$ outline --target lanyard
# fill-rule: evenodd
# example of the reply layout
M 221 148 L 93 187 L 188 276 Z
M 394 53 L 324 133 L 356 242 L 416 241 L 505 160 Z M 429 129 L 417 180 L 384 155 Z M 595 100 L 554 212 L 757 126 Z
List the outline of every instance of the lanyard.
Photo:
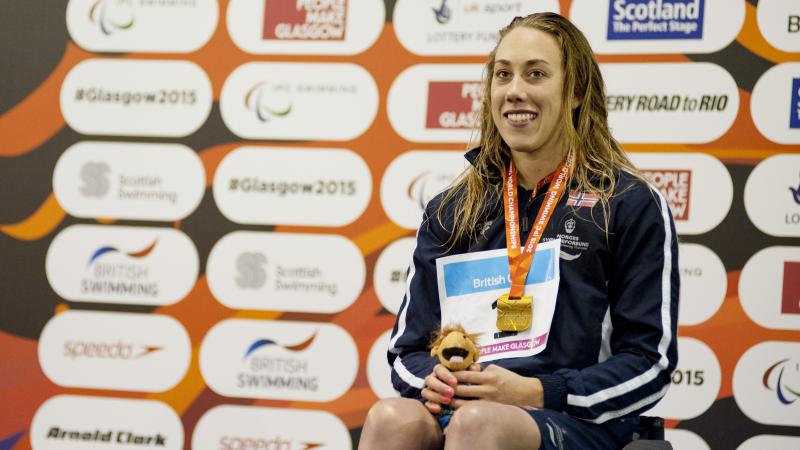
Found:
M 524 248 L 520 248 L 519 228 L 518 224 L 519 212 L 517 193 L 517 173 L 512 159 L 509 163 L 504 181 L 504 209 L 505 215 L 507 248 L 511 280 L 510 299 L 518 299 L 523 296 L 526 278 L 532 263 L 535 250 L 546 226 L 550 219 L 557 201 L 563 193 L 568 179 L 571 175 L 574 161 L 571 153 L 553 173 L 540 182 L 540 186 L 552 178 L 551 184 L 537 215 L 536 220 L 528 238 Z M 532 195 L 535 196 L 539 186 L 534 189 Z

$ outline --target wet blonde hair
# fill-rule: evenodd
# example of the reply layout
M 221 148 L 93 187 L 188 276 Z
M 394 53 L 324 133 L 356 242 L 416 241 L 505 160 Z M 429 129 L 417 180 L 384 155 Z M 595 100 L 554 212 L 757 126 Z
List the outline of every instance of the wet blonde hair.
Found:
M 608 203 L 616 187 L 615 171 L 624 170 L 637 174 L 635 168 L 609 130 L 604 84 L 600 70 L 590 46 L 584 35 L 567 19 L 555 13 L 537 13 L 524 17 L 517 17 L 507 26 L 500 30 L 500 36 L 485 65 L 483 100 L 479 116 L 480 126 L 480 150 L 474 163 L 461 174 L 446 193 L 437 211 L 437 218 L 443 226 L 442 215 L 445 208 L 452 209 L 454 220 L 448 244 L 451 248 L 464 238 L 474 241 L 477 237 L 477 224 L 494 202 L 486 203 L 487 195 L 494 193 L 499 200 L 502 187 L 502 175 L 511 157 L 509 148 L 502 138 L 492 118 L 491 91 L 497 49 L 505 36 L 515 28 L 526 27 L 542 31 L 553 37 L 561 50 L 563 77 L 561 115 L 562 132 L 567 154 L 572 151 L 576 157 L 570 187 L 598 194 L 603 211 L 602 228 L 608 232 Z M 579 100 L 579 105 L 573 109 L 575 99 Z

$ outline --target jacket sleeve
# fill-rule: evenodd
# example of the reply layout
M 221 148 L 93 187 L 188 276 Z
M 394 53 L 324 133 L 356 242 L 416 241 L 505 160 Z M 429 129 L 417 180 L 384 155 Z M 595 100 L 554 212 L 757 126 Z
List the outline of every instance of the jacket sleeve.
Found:
M 426 213 L 416 237 L 416 242 L 408 273 L 406 294 L 399 310 L 392 333 L 387 356 L 389 363 L 392 367 L 391 377 L 394 388 L 404 397 L 421 399 L 421 391 L 424 386 L 424 378 L 431 373 L 436 359 L 430 356 L 429 344 L 433 333 L 439 329 L 441 318 L 435 264 L 436 258 L 442 255 L 444 247 L 434 232 L 434 225 Z
M 560 369 L 551 374 L 540 376 L 545 392 L 545 407 L 565 412 L 570 415 L 596 423 L 602 423 L 615 418 L 635 416 L 650 408 L 664 396 L 671 382 L 671 374 L 677 363 L 677 323 L 679 288 L 678 249 L 674 225 L 666 200 L 657 190 L 640 185 L 620 195 L 612 209 L 612 219 L 609 239 L 612 258 L 608 284 L 609 306 L 603 326 L 603 342 L 611 353 L 596 364 L 580 370 Z

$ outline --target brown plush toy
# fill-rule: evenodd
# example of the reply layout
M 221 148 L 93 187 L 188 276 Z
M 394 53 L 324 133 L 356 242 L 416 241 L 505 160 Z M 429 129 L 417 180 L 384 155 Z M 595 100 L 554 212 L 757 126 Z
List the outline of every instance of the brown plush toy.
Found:
M 479 334 L 469 334 L 459 325 L 451 325 L 445 327 L 436 334 L 431 345 L 431 356 L 436 356 L 444 366 L 453 371 L 465 370 L 478 359 L 479 353 L 479 347 L 476 342 Z

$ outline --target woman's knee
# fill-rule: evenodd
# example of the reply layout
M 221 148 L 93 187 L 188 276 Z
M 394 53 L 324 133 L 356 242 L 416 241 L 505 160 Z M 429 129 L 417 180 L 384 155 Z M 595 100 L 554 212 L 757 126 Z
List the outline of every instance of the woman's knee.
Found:
M 431 416 L 421 403 L 415 400 L 400 398 L 382 399 L 371 407 L 368 413 L 365 423 L 365 427 L 370 426 L 392 425 L 397 426 L 403 424 L 418 422 L 422 424 L 432 420 L 425 416 Z

